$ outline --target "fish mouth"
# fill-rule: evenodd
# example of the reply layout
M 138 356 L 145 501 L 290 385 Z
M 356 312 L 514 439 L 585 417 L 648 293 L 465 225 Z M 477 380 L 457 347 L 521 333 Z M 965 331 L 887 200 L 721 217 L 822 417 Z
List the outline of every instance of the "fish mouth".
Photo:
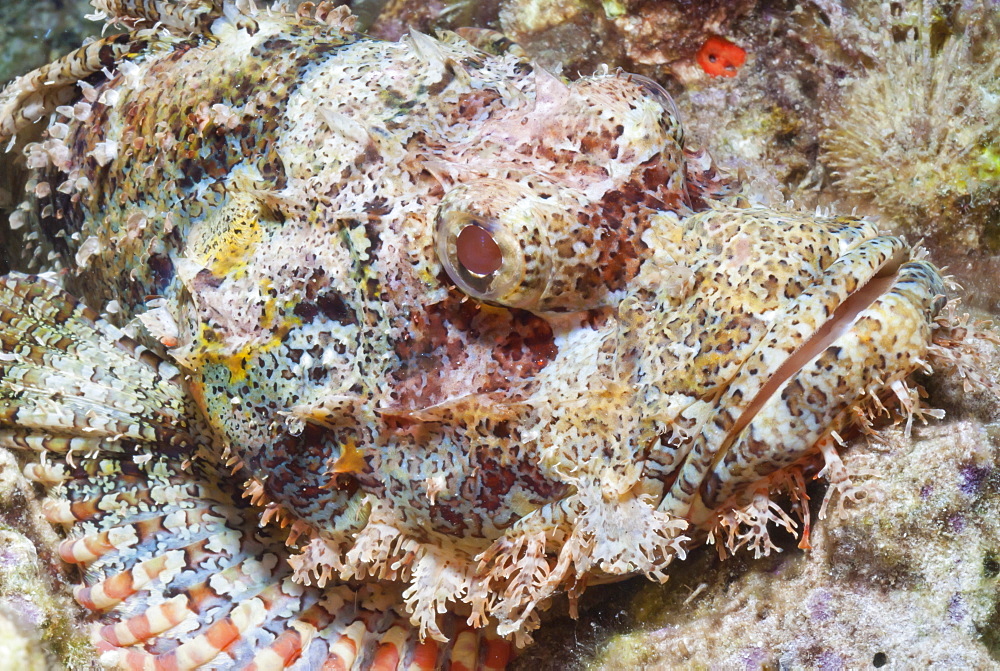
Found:
M 738 504 L 753 494 L 748 486 L 816 451 L 818 442 L 849 424 L 849 409 L 918 369 L 929 340 L 931 323 L 945 302 L 943 280 L 930 263 L 911 260 L 911 250 L 902 240 L 887 235 L 867 240 L 843 255 L 829 268 L 815 291 L 817 300 L 828 300 L 816 327 L 773 371 L 743 406 L 709 463 L 687 518 L 696 525 L 710 520 L 715 509 L 728 505 L 735 496 Z M 724 394 L 731 393 L 735 382 L 747 387 L 746 364 Z M 772 333 L 768 342 L 782 343 L 780 333 Z M 839 301 L 829 301 L 832 294 L 840 293 Z
M 831 345 L 848 330 L 862 312 L 870 306 L 890 288 L 904 262 L 910 259 L 905 249 L 897 249 L 878 269 L 873 276 L 863 283 L 838 306 L 828 320 L 785 360 L 771 376 L 742 413 L 729 433 L 719 453 L 725 453 L 735 439 L 755 417 L 764 406 L 786 382 Z

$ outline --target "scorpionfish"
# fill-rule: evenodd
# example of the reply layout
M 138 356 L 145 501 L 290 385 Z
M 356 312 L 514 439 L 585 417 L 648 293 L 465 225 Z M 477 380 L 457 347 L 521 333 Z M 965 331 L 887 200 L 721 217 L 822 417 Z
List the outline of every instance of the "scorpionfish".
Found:
M 86 609 L 101 662 L 129 669 L 502 668 L 535 627 L 550 597 L 635 574 L 666 581 L 671 562 L 706 540 L 728 552 L 773 550 L 768 524 L 809 533 L 804 480 L 822 471 L 842 502 L 860 494 L 836 453 L 841 434 L 870 428 L 867 418 L 892 406 L 913 412 L 912 373 L 929 369 L 946 290 L 940 272 L 904 242 L 861 218 L 799 214 L 752 204 L 715 170 L 707 154 L 689 149 L 671 96 L 649 78 L 604 71 L 569 82 L 546 72 L 496 32 L 474 30 L 383 42 L 352 32 L 351 17 L 330 7 L 252 12 L 220 0 L 94 0 L 126 32 L 100 39 L 12 83 L 0 98 L 0 141 L 27 172 L 27 198 L 11 219 L 49 260 L 48 273 L 0 278 L 0 446 L 37 452 L 26 473 L 47 488 L 46 517 L 68 528 L 59 556 L 81 568 L 75 599 Z M 772 500 L 787 495 L 797 521 Z

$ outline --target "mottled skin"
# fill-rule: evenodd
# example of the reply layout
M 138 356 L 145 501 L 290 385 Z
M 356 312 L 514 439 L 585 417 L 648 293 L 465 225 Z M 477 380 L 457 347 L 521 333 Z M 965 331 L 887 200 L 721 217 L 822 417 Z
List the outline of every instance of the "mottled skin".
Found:
M 597 74 L 566 85 L 487 34 L 476 35 L 484 51 L 450 33 L 436 39 L 414 33 L 396 44 L 359 37 L 330 22 L 267 12 L 214 19 L 212 2 L 170 33 L 137 29 L 105 55 L 115 66 L 41 93 L 17 82 L 1 99 L 7 141 L 35 116 L 24 112 L 25 99 L 56 111 L 45 138 L 23 149 L 33 170 L 29 211 L 68 269 L 67 288 L 86 304 L 101 308 L 114 301 L 120 325 L 138 320 L 136 340 L 165 357 L 134 358 L 135 345 L 60 292 L 22 277 L 11 277 L 0 288 L 0 445 L 102 453 L 103 461 L 68 462 L 38 477 L 65 481 L 52 519 L 80 523 L 97 509 L 81 503 L 119 487 L 140 486 L 152 508 L 133 500 L 76 528 L 91 540 L 63 554 L 91 566 L 87 585 L 132 573 L 137 561 L 161 562 L 116 602 L 77 596 L 85 606 L 105 611 L 99 645 L 112 651 L 131 649 L 121 631 L 107 629 L 126 616 L 154 607 L 193 625 L 145 634 L 133 649 L 206 662 L 233 640 L 214 631 L 206 599 L 225 604 L 239 634 L 214 664 L 247 663 L 260 648 L 298 634 L 299 665 L 327 658 L 352 621 L 386 633 L 409 618 L 421 635 L 443 641 L 457 634 L 445 610 L 525 640 L 541 600 L 587 582 L 639 572 L 664 580 L 669 561 L 705 538 L 767 550 L 766 521 L 791 522 L 772 511 L 768 492 L 787 491 L 798 497 L 821 452 L 839 489 L 852 488 L 832 449 L 837 434 L 896 394 L 909 401 L 903 381 L 924 365 L 944 290 L 931 264 L 910 259 L 910 248 L 859 218 L 824 218 L 762 209 L 732 200 L 704 157 L 685 152 L 679 119 L 668 96 L 652 82 L 621 74 Z M 489 231 L 503 255 L 502 267 L 484 278 L 465 268 L 455 240 L 465 226 Z M 159 560 L 179 543 L 168 531 L 230 533 L 227 541 Z M 189 518 L 150 529 L 135 523 L 137 512 L 216 511 L 204 527 Z M 349 608 L 351 590 L 380 581 L 401 601 Z M 248 601 L 231 585 L 263 571 L 271 588 Z M 210 578 L 216 552 L 242 565 L 242 573 Z M 103 394 L 63 378 L 75 370 L 112 390 Z M 123 0 L 108 8 L 119 15 L 148 16 Z M 260 510 L 263 540 L 249 539 Z

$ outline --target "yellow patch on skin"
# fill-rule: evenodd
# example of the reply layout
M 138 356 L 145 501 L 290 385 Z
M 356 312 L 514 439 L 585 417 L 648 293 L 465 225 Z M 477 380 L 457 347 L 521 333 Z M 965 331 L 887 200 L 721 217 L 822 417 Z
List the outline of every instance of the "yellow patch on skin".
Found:
M 246 377 L 246 363 L 251 353 L 246 346 L 238 353 L 225 359 L 222 363 L 229 369 L 230 375 L 230 384 L 234 384 L 244 380 Z
M 261 206 L 260 200 L 251 194 L 237 193 L 231 196 L 230 202 L 213 216 L 200 223 L 192 229 L 187 247 L 189 257 L 202 265 L 218 277 L 226 277 L 242 269 L 247 263 L 259 244 L 263 241 L 264 231 L 260 224 Z
M 247 379 L 247 363 L 262 354 L 279 346 L 289 327 L 276 328 L 267 341 L 263 342 L 250 342 L 234 351 L 230 350 L 228 345 L 220 341 L 214 328 L 202 323 L 193 353 L 196 361 L 203 366 L 220 365 L 225 366 L 229 373 L 229 384 L 233 385 Z
M 367 467 L 367 463 L 364 459 L 361 451 L 357 449 L 355 442 L 352 440 L 347 440 L 341 447 L 341 453 L 330 469 L 330 474 L 353 473 L 361 472 Z

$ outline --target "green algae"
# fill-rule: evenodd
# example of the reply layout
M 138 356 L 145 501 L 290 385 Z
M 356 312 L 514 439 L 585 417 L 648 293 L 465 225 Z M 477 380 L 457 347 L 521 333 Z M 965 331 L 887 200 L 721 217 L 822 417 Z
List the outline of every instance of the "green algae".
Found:
M 17 660 L 18 669 L 85 668 L 93 653 L 76 624 L 75 610 L 69 602 L 66 595 L 53 588 L 51 579 L 41 566 L 33 542 L 15 530 L 0 526 L 0 603 L 0 667 L 7 660 Z

